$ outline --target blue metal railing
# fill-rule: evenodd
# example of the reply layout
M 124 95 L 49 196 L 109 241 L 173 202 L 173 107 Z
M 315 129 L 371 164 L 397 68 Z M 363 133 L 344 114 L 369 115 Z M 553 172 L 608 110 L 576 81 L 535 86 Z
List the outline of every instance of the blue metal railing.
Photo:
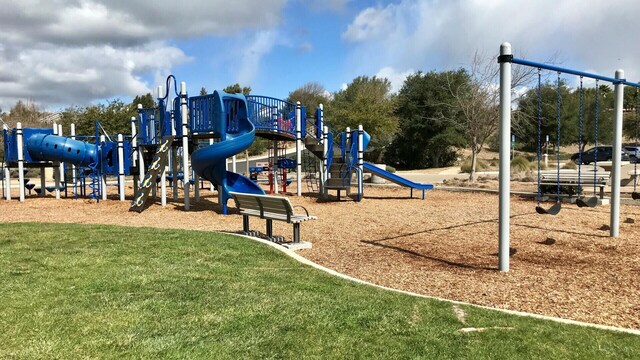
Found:
M 295 137 L 295 129 L 296 121 L 295 116 L 296 108 L 296 104 L 283 100 L 265 96 L 253 95 L 246 96 L 248 107 L 248 113 L 249 119 L 255 126 L 257 130 L 279 132 L 287 133 Z M 302 132 L 304 138 L 306 123 L 306 116 L 303 116 Z M 302 114 L 306 111 L 302 108 Z
M 161 124 L 158 115 L 158 108 L 150 108 L 148 109 L 138 109 L 138 138 L 142 145 L 150 145 L 157 144 Z
M 215 132 L 214 105 L 214 94 L 207 94 L 209 95 L 198 96 L 189 98 L 188 102 L 190 119 L 190 126 L 192 133 L 204 133 Z

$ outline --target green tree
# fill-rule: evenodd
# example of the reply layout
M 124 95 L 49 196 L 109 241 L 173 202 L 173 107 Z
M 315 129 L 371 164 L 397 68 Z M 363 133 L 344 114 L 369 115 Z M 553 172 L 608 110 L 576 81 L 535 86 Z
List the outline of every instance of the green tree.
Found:
M 153 108 L 157 106 L 156 102 L 154 98 L 151 93 L 148 93 L 144 95 L 137 95 L 133 100 L 131 103 L 133 110 L 137 112 L 137 106 L 138 104 L 142 104 L 143 108 Z
M 314 118 L 316 110 L 319 104 L 323 104 L 323 108 L 327 109 L 329 105 L 330 101 L 329 93 L 327 91 L 324 86 L 317 82 L 308 82 L 290 93 L 286 100 L 293 103 L 300 101 L 301 105 L 305 106 L 307 118 Z
M 142 104 L 143 108 L 153 108 L 157 106 L 153 97 L 149 92 L 148 94 L 136 96 L 131 103 L 126 103 L 119 99 L 112 100 L 102 103 L 85 107 L 67 107 L 61 114 L 61 122 L 66 128 L 73 122 L 76 126 L 76 133 L 80 135 L 95 135 L 94 124 L 95 120 L 99 120 L 103 128 L 112 136 L 118 134 L 130 134 L 131 130 L 130 119 L 138 116 L 138 104 Z
M 236 83 L 237 84 L 230 85 L 224 88 L 223 91 L 227 93 L 234 94 L 241 93 L 239 94 L 248 95 L 251 93 L 251 87 L 241 87 L 240 84 Z
M 399 131 L 386 155 L 386 160 L 404 168 L 421 168 L 447 166 L 452 164 L 456 158 L 456 147 L 464 145 L 462 134 L 455 125 L 459 112 L 454 105 L 454 98 L 449 91 L 445 91 L 449 81 L 458 83 L 470 81 L 468 75 L 463 69 L 457 71 L 424 73 L 420 72 L 408 76 L 398 94 L 396 103 L 395 114 L 400 120 Z
M 570 89 L 565 82 L 561 80 L 560 89 L 560 145 L 564 146 L 581 142 L 583 151 L 590 144 L 595 144 L 596 111 L 597 109 L 598 135 L 597 140 L 599 144 L 609 144 L 613 139 L 613 97 L 609 87 L 600 87 L 598 94 L 598 105 L 596 109 L 596 88 L 584 88 L 582 102 L 582 136 L 580 141 L 580 89 Z M 515 114 L 520 124 L 516 132 L 524 149 L 531 151 L 536 151 L 538 138 L 538 92 L 537 87 L 529 90 L 521 98 L 518 104 L 518 109 Z M 540 93 L 541 103 L 541 146 L 545 145 L 546 136 L 549 135 L 549 146 L 555 149 L 557 144 L 558 106 L 558 83 L 546 83 L 541 85 Z
M 333 102 L 326 113 L 326 121 L 336 130 L 341 131 L 348 127 L 356 130 L 359 124 L 371 135 L 371 140 L 366 157 L 377 162 L 382 161 L 386 147 L 390 144 L 398 129 L 398 120 L 394 113 L 395 99 L 390 93 L 390 82 L 385 78 L 358 76 L 346 88 L 335 93 Z

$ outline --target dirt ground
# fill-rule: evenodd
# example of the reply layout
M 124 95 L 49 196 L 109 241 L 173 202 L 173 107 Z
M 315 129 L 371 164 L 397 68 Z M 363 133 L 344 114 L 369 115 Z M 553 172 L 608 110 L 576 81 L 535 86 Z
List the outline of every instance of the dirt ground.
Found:
M 523 311 L 595 323 L 640 329 L 640 207 L 623 205 L 621 209 L 621 236 L 615 239 L 608 237 L 609 206 L 580 210 L 574 205 L 565 205 L 558 216 L 537 215 L 534 201 L 512 197 L 511 215 L 511 272 L 497 272 L 498 224 L 498 196 L 494 194 L 453 192 L 441 190 L 428 191 L 426 200 L 408 198 L 409 189 L 400 188 L 365 187 L 365 199 L 360 204 L 345 198 L 340 202 L 320 201 L 316 196 L 290 197 L 294 204 L 304 206 L 320 219 L 302 224 L 302 239 L 313 243 L 313 249 L 299 252 L 304 256 L 324 266 L 373 283 L 424 294 L 489 306 Z M 181 203 L 171 203 L 165 208 L 155 204 L 139 215 L 128 211 L 129 203 L 110 200 L 98 203 L 82 200 L 29 197 L 25 203 L 0 201 L 0 222 L 37 221 L 72 223 L 95 223 L 238 232 L 242 227 L 241 217 L 235 213 L 224 217 L 217 212 L 216 196 L 205 189 L 200 203 L 185 212 Z M 274 222 L 274 232 L 291 239 L 291 225 Z M 252 217 L 251 224 L 253 230 L 265 231 L 264 222 Z

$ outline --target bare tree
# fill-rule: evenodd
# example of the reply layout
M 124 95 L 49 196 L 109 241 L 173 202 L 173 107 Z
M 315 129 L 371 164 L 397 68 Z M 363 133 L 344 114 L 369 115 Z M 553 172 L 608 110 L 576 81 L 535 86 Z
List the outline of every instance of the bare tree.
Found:
M 494 57 L 488 57 L 476 52 L 468 70 L 469 81 L 455 87 L 452 81 L 448 81 L 448 89 L 454 98 L 454 106 L 459 110 L 460 114 L 456 120 L 456 124 L 464 135 L 471 152 L 471 169 L 469 179 L 475 181 L 476 174 L 477 158 L 491 136 L 496 133 L 499 125 L 499 67 Z M 529 67 L 514 67 L 512 71 L 512 92 L 531 81 L 536 70 Z

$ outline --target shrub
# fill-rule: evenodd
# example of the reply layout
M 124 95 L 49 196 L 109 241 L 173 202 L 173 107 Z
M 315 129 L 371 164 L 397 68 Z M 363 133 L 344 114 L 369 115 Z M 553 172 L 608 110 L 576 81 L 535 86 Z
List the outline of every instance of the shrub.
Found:
M 470 173 L 471 171 L 471 157 L 467 157 L 469 158 L 466 158 L 461 166 L 461 171 L 464 173 Z M 482 171 L 487 169 L 488 165 L 484 160 L 477 158 L 476 161 L 477 161 L 476 166 L 476 171 Z
M 577 169 L 577 164 L 572 161 L 569 161 L 564 164 L 563 169 Z
M 512 160 L 511 161 L 511 171 L 514 172 L 525 172 L 530 170 L 537 169 L 537 163 L 529 161 L 526 157 L 518 155 Z
M 387 172 L 394 173 L 396 172 L 396 168 L 392 166 L 388 165 L 386 165 L 386 169 L 385 169 Z

